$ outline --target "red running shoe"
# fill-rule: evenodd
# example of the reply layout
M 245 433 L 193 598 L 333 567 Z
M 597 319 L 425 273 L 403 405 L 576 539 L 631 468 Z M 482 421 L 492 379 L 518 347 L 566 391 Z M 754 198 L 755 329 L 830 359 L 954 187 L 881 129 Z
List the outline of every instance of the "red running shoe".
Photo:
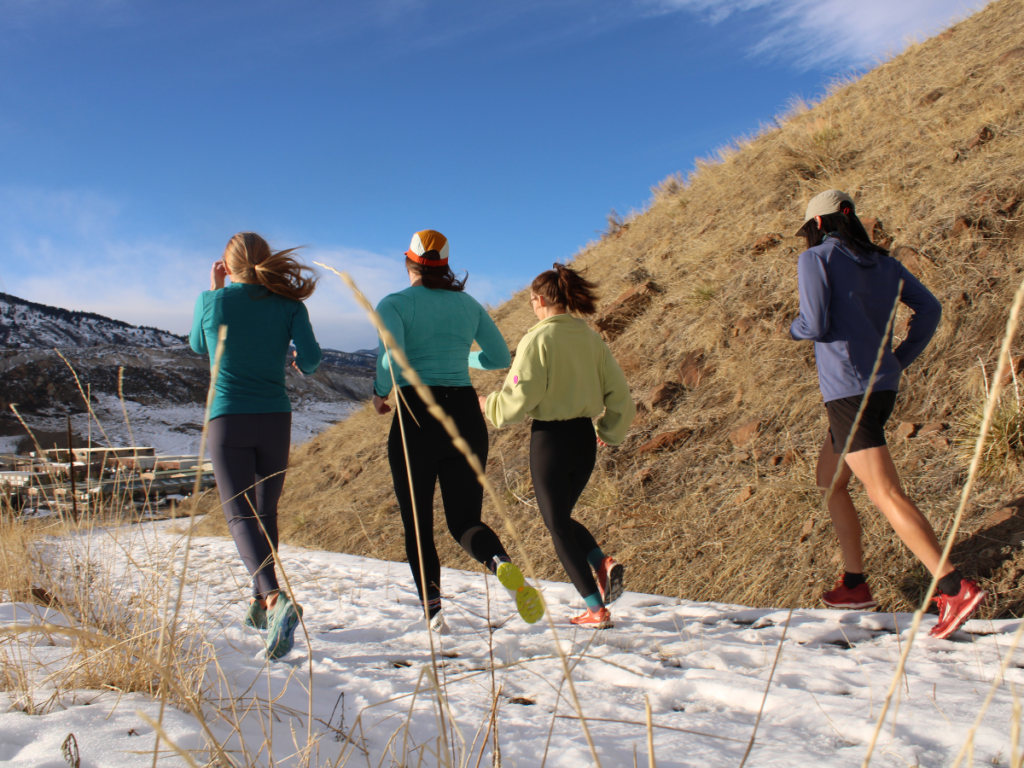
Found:
M 624 566 L 609 556 L 605 556 L 597 569 L 597 583 L 603 602 L 607 605 L 619 598 L 623 594 Z
M 979 588 L 974 581 L 962 578 L 959 593 L 954 596 L 949 596 L 939 592 L 933 598 L 939 609 L 939 620 L 929 633 L 931 637 L 942 639 L 946 638 L 963 625 L 978 608 L 987 596 L 987 592 Z
M 873 599 L 870 589 L 865 582 L 851 589 L 845 586 L 844 579 L 840 577 L 834 589 L 823 593 L 820 599 L 828 606 L 834 608 L 863 609 L 874 608 L 878 603 Z
M 593 629 L 609 629 L 614 627 L 610 613 L 607 608 L 603 607 L 595 610 L 589 609 L 583 614 L 570 620 L 572 624 L 583 627 Z

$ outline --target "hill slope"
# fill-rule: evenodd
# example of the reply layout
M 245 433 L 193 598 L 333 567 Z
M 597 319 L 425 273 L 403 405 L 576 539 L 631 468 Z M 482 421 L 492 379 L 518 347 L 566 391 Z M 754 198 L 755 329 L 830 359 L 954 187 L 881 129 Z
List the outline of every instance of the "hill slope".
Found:
M 827 426 L 816 379 L 812 344 L 791 342 L 786 328 L 798 309 L 796 259 L 803 246 L 794 236 L 809 197 L 834 186 L 854 194 L 861 219 L 878 218 L 875 231 L 944 304 L 944 319 L 930 347 L 905 375 L 892 427 L 891 449 L 907 487 L 941 534 L 956 508 L 966 465 L 957 441 L 970 439 L 972 417 L 983 403 L 985 371 L 992 373 L 1012 293 L 1021 279 L 1024 250 L 1024 35 L 1024 3 L 1003 0 L 836 91 L 815 107 L 797 109 L 773 128 L 724 151 L 685 180 L 673 176 L 657 187 L 647 211 L 611 225 L 609 234 L 576 254 L 575 263 L 600 283 L 606 306 L 632 285 L 642 289 L 633 312 L 611 343 L 639 402 L 647 402 L 623 446 L 601 452 L 597 469 L 576 513 L 627 567 L 628 589 L 753 605 L 811 605 L 841 570 L 839 551 L 815 487 L 813 464 Z M 282 506 L 284 540 L 394 560 L 404 560 L 401 530 L 387 466 L 385 443 L 390 421 L 365 409 L 295 452 Z M 1014 407 L 1006 441 L 994 449 L 991 474 L 978 485 L 955 557 L 997 595 L 987 614 L 1019 613 L 1024 604 L 1018 578 L 1024 571 L 1024 527 L 1010 503 L 1022 494 Z M 502 490 L 543 578 L 565 579 L 534 505 L 527 460 L 529 426 L 492 431 L 489 471 Z M 908 610 L 920 599 L 928 575 L 894 539 L 887 524 L 858 489 L 873 588 L 883 610 Z M 534 321 L 524 290 L 493 313 L 511 349 Z M 437 514 L 437 539 L 444 564 L 467 568 L 470 562 L 447 534 Z M 504 372 L 473 374 L 481 393 L 500 387 Z M 930 427 L 905 440 L 895 433 L 901 421 Z

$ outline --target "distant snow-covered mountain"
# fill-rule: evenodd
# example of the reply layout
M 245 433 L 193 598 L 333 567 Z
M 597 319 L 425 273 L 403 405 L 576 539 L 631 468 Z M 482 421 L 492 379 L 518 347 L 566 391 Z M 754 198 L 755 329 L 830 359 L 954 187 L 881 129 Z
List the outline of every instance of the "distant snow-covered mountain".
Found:
M 111 432 L 111 439 L 125 441 L 134 431 L 144 435 L 179 434 L 196 444 L 189 450 L 196 450 L 210 378 L 208 356 L 192 352 L 185 338 L 156 328 L 140 327 L 95 314 L 45 306 L 0 292 L 0 452 L 25 449 L 24 427 L 10 411 L 12 405 L 47 446 L 51 439 L 64 439 L 68 415 L 88 427 L 89 420 L 80 418 L 87 410 L 83 395 L 89 396 L 93 410 Z M 306 439 L 346 415 L 356 403 L 370 397 L 377 355 L 362 351 L 351 353 L 327 349 L 318 372 L 307 377 L 285 368 L 286 386 L 296 413 L 295 439 Z M 134 429 L 115 436 L 117 422 L 130 410 Z M 186 412 L 199 416 L 181 420 Z
M 134 325 L 93 313 L 76 311 L 36 303 L 0 292 L 0 347 L 11 349 L 82 347 L 102 345 L 127 345 L 151 348 L 163 348 L 183 345 L 185 338 L 156 328 Z

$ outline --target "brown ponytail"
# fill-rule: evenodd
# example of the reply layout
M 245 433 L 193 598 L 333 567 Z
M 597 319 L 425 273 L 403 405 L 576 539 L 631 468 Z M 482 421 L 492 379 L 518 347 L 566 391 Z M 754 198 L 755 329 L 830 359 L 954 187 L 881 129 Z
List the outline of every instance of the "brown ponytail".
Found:
M 544 297 L 550 304 L 566 308 L 570 312 L 580 315 L 595 314 L 597 297 L 594 292 L 598 285 L 587 280 L 575 270 L 559 263 L 554 263 L 553 269 L 542 273 L 535 278 L 531 285 L 532 294 Z
M 264 238 L 254 232 L 241 232 L 230 238 L 224 253 L 224 262 L 233 274 L 242 282 L 257 283 L 272 292 L 297 301 L 303 301 L 311 296 L 315 289 L 318 279 L 316 275 L 304 276 L 305 271 L 311 273 L 312 269 L 301 264 L 290 255 L 299 249 L 295 248 L 274 252 Z

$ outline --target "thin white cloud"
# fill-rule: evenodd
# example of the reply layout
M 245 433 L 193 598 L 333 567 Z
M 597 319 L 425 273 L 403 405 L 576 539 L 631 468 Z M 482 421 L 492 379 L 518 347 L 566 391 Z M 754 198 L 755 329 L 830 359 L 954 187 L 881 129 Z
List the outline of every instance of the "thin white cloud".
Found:
M 181 334 L 189 332 L 196 297 L 209 286 L 209 267 L 218 257 L 227 237 L 208 247 L 183 245 L 175 239 L 125 235 L 124 205 L 91 191 L 59 191 L 0 186 L 0 278 L 4 291 L 31 301 L 73 310 L 92 312 L 139 325 L 153 326 Z M 338 278 L 326 273 L 317 292 L 309 301 L 310 314 L 323 346 L 348 350 L 370 346 L 376 339 L 371 325 Z M 339 247 L 305 249 L 300 256 L 306 262 L 321 261 L 351 273 L 372 303 L 407 284 L 401 258 Z
M 690 11 L 711 24 L 720 24 L 733 19 L 741 21 L 746 17 L 758 25 L 758 41 L 750 46 L 748 54 L 788 61 L 799 67 L 828 65 L 851 66 L 870 65 L 902 50 L 909 42 L 930 36 L 986 5 L 989 0 L 863 0 L 855 3 L 844 0 L 642 0 L 662 12 Z

